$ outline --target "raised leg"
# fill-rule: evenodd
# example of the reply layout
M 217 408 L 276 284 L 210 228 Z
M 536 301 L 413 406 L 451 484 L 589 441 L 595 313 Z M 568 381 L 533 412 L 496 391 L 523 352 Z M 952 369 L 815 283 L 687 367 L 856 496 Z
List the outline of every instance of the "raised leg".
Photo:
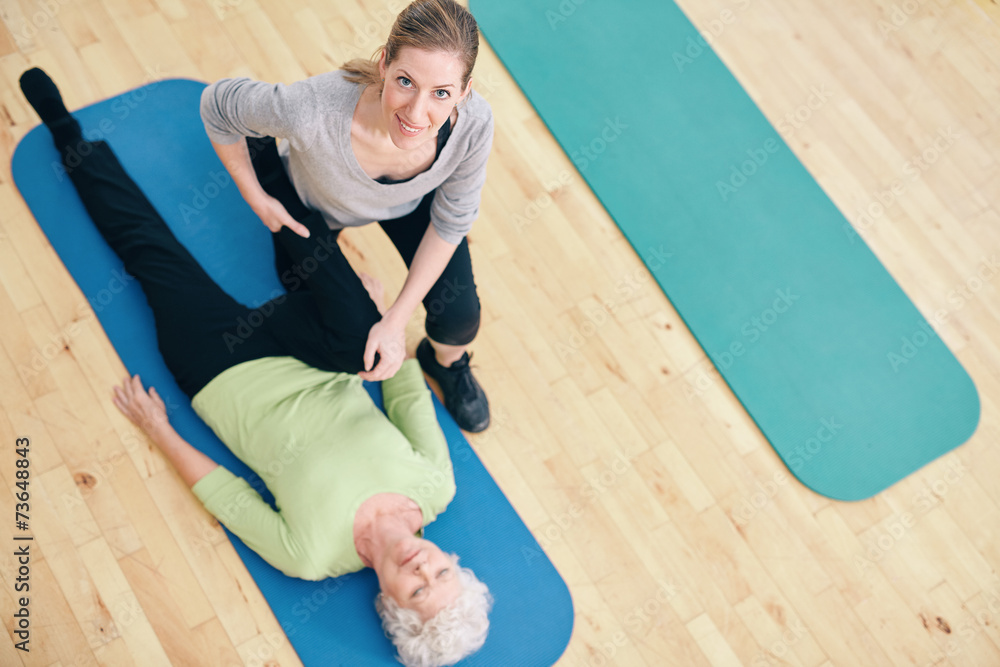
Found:
M 310 209 L 302 203 L 284 169 L 272 138 L 248 139 L 248 147 L 258 179 L 266 192 L 280 201 L 294 218 L 310 230 L 310 238 L 304 238 L 284 227 L 275 235 L 276 261 L 280 280 L 289 292 L 295 292 L 307 285 L 314 298 L 324 325 L 343 339 L 360 339 L 366 342 L 368 333 L 381 316 L 361 280 L 350 265 L 337 243 L 339 232 L 329 229 L 319 212 Z
M 123 261 L 125 270 L 139 281 L 154 314 L 159 349 L 182 389 L 191 397 L 217 374 L 240 362 L 276 353 L 273 340 L 263 335 L 244 341 L 239 336 L 240 328 L 252 311 L 235 301 L 214 282 L 176 238 L 159 214 L 124 169 L 106 142 L 89 142 L 83 139 L 78 123 L 65 110 L 57 89 L 44 72 L 34 68 L 21 77 L 21 85 L 26 97 L 51 129 L 68 174 L 90 216 L 106 241 Z M 67 161 L 72 148 L 74 158 Z

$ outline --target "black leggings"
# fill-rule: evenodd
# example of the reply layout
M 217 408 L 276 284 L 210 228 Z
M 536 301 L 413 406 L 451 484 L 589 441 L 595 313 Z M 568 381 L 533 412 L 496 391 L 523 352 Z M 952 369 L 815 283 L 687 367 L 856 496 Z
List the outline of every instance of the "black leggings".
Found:
M 176 238 L 143 193 L 129 177 L 106 142 L 88 142 L 93 150 L 77 164 L 67 165 L 67 171 L 87 211 L 110 246 L 124 262 L 125 269 L 138 279 L 154 314 L 158 344 L 164 360 L 183 391 L 191 398 L 219 373 L 237 364 L 269 356 L 293 356 L 321 370 L 357 373 L 363 370 L 363 354 L 369 329 L 381 318 L 360 282 L 336 247 L 325 250 L 321 236 L 326 226 L 317 212 L 301 219 L 315 236 L 305 240 L 284 229 L 292 237 L 285 247 L 291 257 L 303 265 L 310 255 L 324 267 L 324 273 L 344 279 L 342 286 L 329 279 L 314 282 L 312 289 L 282 295 L 252 310 L 234 300 L 215 283 Z M 69 154 L 63 149 L 63 162 Z
M 448 345 L 468 345 L 476 337 L 480 322 L 480 305 L 474 280 L 467 238 L 463 239 L 446 267 L 423 301 L 427 314 L 424 326 L 429 337 L 436 342 Z M 371 300 L 347 261 L 326 262 L 309 259 L 318 242 L 325 249 L 339 253 L 336 240 L 341 230 L 331 230 L 321 223 L 308 225 L 312 237 L 304 239 L 286 228 L 274 235 L 276 267 L 283 284 L 291 293 L 319 282 L 343 290 L 354 290 L 354 300 L 361 302 Z M 248 138 L 247 144 L 257 176 L 266 192 L 280 201 L 297 221 L 302 222 L 316 214 L 300 200 L 283 166 L 273 138 L 266 137 L 260 139 Z M 409 215 L 378 223 L 398 250 L 408 269 L 430 222 L 430 208 L 435 194 L 433 190 L 424 197 L 418 207 Z

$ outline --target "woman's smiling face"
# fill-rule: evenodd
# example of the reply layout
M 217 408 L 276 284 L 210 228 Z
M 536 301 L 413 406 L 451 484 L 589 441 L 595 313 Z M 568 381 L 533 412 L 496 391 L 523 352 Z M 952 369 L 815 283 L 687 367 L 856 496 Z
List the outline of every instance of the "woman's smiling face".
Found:
M 471 78 L 464 92 L 461 87 L 463 65 L 460 59 L 453 54 L 440 51 L 429 51 L 408 47 L 401 50 L 395 59 L 386 67 L 384 53 L 379 65 L 380 75 L 385 79 L 381 101 L 383 118 L 387 124 L 390 138 L 397 147 L 403 150 L 413 149 L 436 137 L 437 131 L 449 117 L 456 104 L 466 96 L 471 88 Z

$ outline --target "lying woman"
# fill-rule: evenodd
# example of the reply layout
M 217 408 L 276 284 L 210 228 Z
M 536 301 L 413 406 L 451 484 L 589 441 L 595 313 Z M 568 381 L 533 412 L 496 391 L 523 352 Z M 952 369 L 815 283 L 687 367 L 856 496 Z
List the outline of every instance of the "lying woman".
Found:
M 341 290 L 319 279 L 307 290 L 282 296 L 260 308 L 271 313 L 249 338 L 237 336 L 236 329 L 253 311 L 235 301 L 214 282 L 175 237 L 105 143 L 84 141 L 77 121 L 66 110 L 56 86 L 42 70 L 32 68 L 21 77 L 21 90 L 50 130 L 65 163 L 71 149 L 83 162 L 65 168 L 98 230 L 142 286 L 154 315 L 159 349 L 182 390 L 191 398 L 193 408 L 228 447 L 264 480 L 279 509 L 275 511 L 244 481 L 183 440 L 169 423 L 163 401 L 154 388 L 145 389 L 138 374 L 114 389 L 114 403 L 130 420 L 145 431 L 213 515 L 269 563 L 290 576 L 316 580 L 372 567 L 381 589 L 375 603 L 385 628 L 406 665 L 449 665 L 483 646 L 488 629 L 489 591 L 472 572 L 422 536 L 422 529 L 447 507 L 456 490 L 447 447 L 417 361 L 409 357 L 396 375 L 382 384 L 386 415 L 375 407 L 358 377 L 372 317 L 342 301 Z M 293 262 L 315 256 L 317 233 L 287 246 Z M 363 286 L 376 304 L 382 303 L 381 285 L 366 276 Z M 319 215 L 303 216 L 303 224 L 319 233 L 326 227 Z M 331 262 L 347 260 L 329 253 Z

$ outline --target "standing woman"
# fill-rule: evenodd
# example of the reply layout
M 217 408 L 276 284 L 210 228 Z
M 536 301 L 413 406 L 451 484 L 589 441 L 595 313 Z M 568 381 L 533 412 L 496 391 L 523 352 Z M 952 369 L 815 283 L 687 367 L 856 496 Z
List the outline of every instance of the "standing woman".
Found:
M 374 382 L 394 376 L 405 356 L 405 326 L 421 300 L 426 307 L 426 336 L 416 349 L 421 368 L 441 384 L 447 408 L 462 429 L 475 433 L 489 426 L 489 401 L 470 371 L 468 348 L 479 328 L 480 309 L 466 236 L 477 217 L 493 135 L 493 118 L 489 104 L 471 88 L 472 72 L 478 52 L 478 26 L 469 11 L 452 0 L 415 0 L 398 15 L 386 43 L 370 61 L 352 60 L 339 69 L 288 85 L 259 82 L 244 78 L 221 80 L 205 88 L 200 109 L 209 138 L 247 203 L 275 235 L 276 262 L 284 283 L 291 290 L 312 280 L 329 281 L 357 295 L 358 309 L 375 309 L 360 280 L 340 254 L 334 238 L 342 228 L 378 221 L 410 269 L 399 296 L 369 331 L 361 377 Z M 283 245 L 310 233 L 298 222 L 311 208 L 321 212 L 335 242 L 322 244 L 338 260 L 292 265 Z M 276 152 L 270 136 L 284 139 Z

